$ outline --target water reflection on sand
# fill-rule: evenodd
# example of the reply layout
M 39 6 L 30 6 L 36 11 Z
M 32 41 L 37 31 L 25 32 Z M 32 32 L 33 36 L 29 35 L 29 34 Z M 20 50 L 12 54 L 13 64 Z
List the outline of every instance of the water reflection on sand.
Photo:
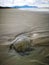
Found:
M 31 64 L 31 65 L 48 65 L 49 64 L 49 36 L 46 37 L 36 38 L 36 39 L 33 39 L 33 43 L 32 44 L 33 44 L 33 48 L 34 48 L 34 50 L 32 50 L 29 55 L 22 56 L 17 53 L 17 52 L 15 52 L 15 50 L 13 49 L 11 51 L 9 51 L 10 43 L 11 41 L 13 41 L 15 37 L 12 36 L 12 35 L 10 36 L 9 34 L 8 38 L 5 37 L 5 39 L 6 41 L 4 41 L 3 40 L 0 42 L 0 44 L 2 43 L 2 45 L 0 45 L 0 57 L 1 59 L 0 59 L 0 65 L 15 65 L 16 64 L 16 65 L 23 65 L 24 64 L 24 65 L 30 65 Z M 3 39 L 4 39 L 4 38 Z M 32 38 L 31 38 L 32 39 Z M 48 58 L 48 59 L 47 59 Z M 46 61 L 46 62 L 45 62 Z

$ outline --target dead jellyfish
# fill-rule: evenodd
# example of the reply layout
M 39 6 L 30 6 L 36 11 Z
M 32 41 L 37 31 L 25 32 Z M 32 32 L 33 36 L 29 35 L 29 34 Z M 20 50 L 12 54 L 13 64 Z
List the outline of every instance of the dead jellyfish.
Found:
M 24 35 L 22 35 L 18 36 L 14 41 L 13 39 L 11 46 L 10 44 L 10 49 L 12 49 L 13 48 L 18 54 L 19 52 L 19 54 L 24 56 L 25 55 L 29 55 L 32 50 L 33 50 L 32 45 L 30 38 Z

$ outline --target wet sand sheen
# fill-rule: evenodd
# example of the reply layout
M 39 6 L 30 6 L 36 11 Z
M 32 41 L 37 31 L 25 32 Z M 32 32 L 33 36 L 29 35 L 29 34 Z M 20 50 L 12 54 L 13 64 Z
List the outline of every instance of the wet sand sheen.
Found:
M 29 64 L 34 65 L 40 65 L 41 64 L 42 65 L 47 64 L 42 60 L 46 57 L 45 56 L 49 55 L 49 46 L 46 46 L 47 45 L 49 44 L 47 42 L 46 45 L 43 44 L 45 43 L 41 43 L 42 45 L 42 47 L 39 43 L 39 47 L 38 44 L 38 43 L 35 45 L 34 46 L 35 50 L 31 51 L 30 55 L 22 56 L 17 53 L 18 52 L 13 51 L 15 50 L 9 51 L 9 45 L 0 45 L 0 56 L 1 60 L 0 58 L 0 64 L 3 65 L 16 65 L 14 64 L 19 65 L 23 65 L 21 64 L 27 65 L 31 65 Z M 48 39 L 49 39 L 49 38 L 48 37 Z M 39 41 L 40 41 L 40 40 L 39 39 Z M 48 62 L 47 63 L 48 65 Z
M 1 37 L 4 36 L 4 38 L 2 38 L 4 40 L 1 41 L 0 42 L 0 65 L 49 65 L 49 38 L 43 38 L 45 39 L 41 38 L 37 40 L 38 39 L 34 39 L 33 41 L 34 47 L 34 50 L 29 53 L 31 54 L 23 56 L 20 55 L 16 52 L 15 51 L 13 48 L 10 52 L 9 50 L 10 42 L 14 39 L 16 34 L 18 33 L 22 33 L 21 32 L 29 30 L 33 28 L 33 31 L 38 32 L 45 31 L 49 31 L 49 14 L 48 13 L 44 13 L 43 11 L 43 13 L 39 12 L 40 13 L 36 12 L 24 11 L 20 11 L 16 9 L 0 9 L 0 41 L 1 39 Z M 48 61 L 47 59 L 48 56 Z

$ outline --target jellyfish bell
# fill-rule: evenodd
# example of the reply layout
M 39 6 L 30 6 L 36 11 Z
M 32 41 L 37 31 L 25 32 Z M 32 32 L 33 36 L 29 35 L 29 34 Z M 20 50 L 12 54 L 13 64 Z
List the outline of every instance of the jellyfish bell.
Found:
M 10 46 L 12 50 L 12 46 L 14 50 L 21 55 L 29 55 L 30 51 L 32 51 L 32 47 L 31 42 L 29 37 L 22 35 L 21 35 L 17 37 L 13 43 L 14 44 L 10 44 L 12 45 Z

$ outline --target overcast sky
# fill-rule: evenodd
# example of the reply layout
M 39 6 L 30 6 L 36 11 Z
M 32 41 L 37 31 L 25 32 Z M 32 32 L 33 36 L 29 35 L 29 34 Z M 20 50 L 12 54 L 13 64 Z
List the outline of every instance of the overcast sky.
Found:
M 36 6 L 38 5 L 39 6 L 39 4 L 42 4 L 43 7 L 46 7 L 46 6 L 49 7 L 49 0 L 0 0 L 0 6 L 24 6 L 24 5 L 30 5 L 31 6 L 35 5 Z M 40 6 L 41 6 L 41 5 Z

